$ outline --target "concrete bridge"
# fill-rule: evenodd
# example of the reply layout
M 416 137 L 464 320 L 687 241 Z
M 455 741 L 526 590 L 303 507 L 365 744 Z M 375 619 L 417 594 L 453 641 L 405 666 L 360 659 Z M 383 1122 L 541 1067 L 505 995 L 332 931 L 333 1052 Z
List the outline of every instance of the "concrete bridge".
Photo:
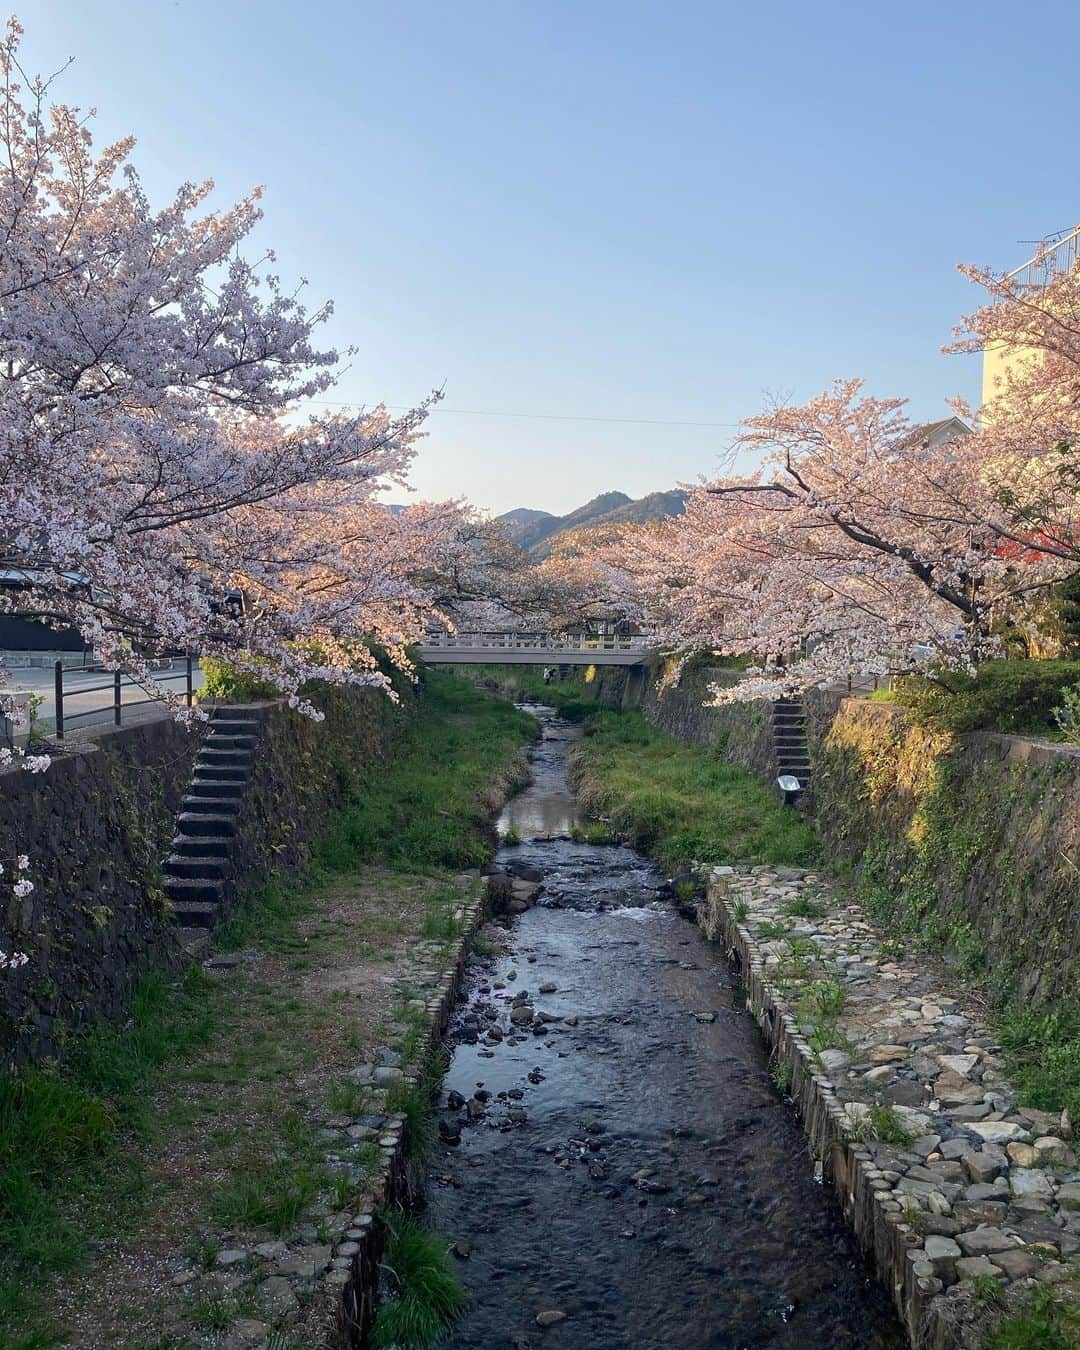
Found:
M 431 634 L 419 648 L 423 661 L 433 664 L 604 665 L 636 666 L 643 663 L 654 648 L 653 640 L 647 636 L 573 635 L 557 635 L 549 633 L 486 632 L 482 633 Z

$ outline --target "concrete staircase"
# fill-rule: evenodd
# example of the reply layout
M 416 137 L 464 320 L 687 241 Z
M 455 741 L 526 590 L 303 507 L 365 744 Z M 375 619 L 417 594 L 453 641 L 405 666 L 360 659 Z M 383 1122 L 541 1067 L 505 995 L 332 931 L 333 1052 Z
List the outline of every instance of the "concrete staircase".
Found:
M 791 774 L 799 780 L 804 798 L 809 795 L 812 771 L 805 731 L 805 713 L 801 700 L 794 698 L 782 698 L 773 703 L 773 726 L 774 746 L 778 775 Z
M 164 864 L 164 889 L 172 904 L 183 944 L 190 949 L 205 945 L 209 932 L 221 914 L 233 874 L 233 852 L 241 801 L 248 782 L 260 727 L 255 708 L 241 704 L 213 709 L 207 733 L 195 761 L 192 780 L 177 817 L 177 833 L 172 842 L 172 850 Z

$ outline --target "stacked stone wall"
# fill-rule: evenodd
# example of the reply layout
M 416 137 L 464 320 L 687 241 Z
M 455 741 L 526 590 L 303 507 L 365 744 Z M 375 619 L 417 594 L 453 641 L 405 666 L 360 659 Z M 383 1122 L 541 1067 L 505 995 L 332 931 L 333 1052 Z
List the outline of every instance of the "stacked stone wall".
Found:
M 56 755 L 42 775 L 9 768 L 0 778 L 0 952 L 26 952 L 29 962 L 0 976 L 0 1054 L 5 1062 L 27 1062 L 61 1054 L 74 1026 L 121 1014 L 133 981 L 152 966 L 172 964 L 182 956 L 162 883 L 162 864 L 175 831 L 175 817 L 189 780 L 202 732 L 162 718 L 96 734 L 74 749 Z M 234 862 L 238 886 L 253 886 L 302 861 L 328 810 L 387 753 L 402 716 L 399 707 L 375 690 L 330 690 L 318 697 L 326 719 L 317 723 L 276 702 L 260 705 L 261 728 L 250 783 L 242 801 Z M 13 894 L 11 860 L 18 854 L 28 854 L 33 891 L 21 900 Z

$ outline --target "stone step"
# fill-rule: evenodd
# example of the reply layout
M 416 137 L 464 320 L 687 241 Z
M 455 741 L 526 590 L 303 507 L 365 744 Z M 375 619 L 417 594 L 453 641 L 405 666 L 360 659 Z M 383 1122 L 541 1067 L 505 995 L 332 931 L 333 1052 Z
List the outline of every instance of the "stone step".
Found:
M 224 880 L 229 869 L 229 862 L 226 857 L 195 853 L 187 854 L 173 853 L 164 862 L 164 870 L 168 876 L 196 879 L 219 879 Z
M 184 900 L 173 903 L 174 920 L 182 929 L 197 928 L 205 931 L 213 927 L 220 913 L 220 906 L 216 903 Z
M 198 753 L 196 762 L 198 767 L 203 768 L 231 767 L 247 769 L 251 762 L 252 755 L 250 750 L 231 749 L 216 747 L 206 744 Z
M 209 725 L 209 732 L 214 734 L 237 735 L 252 737 L 257 736 L 261 724 L 254 720 L 249 720 L 232 717 L 214 716 Z
M 190 793 L 197 796 L 209 796 L 221 798 L 237 798 L 241 796 L 246 786 L 245 780 L 232 780 L 197 773 L 191 782 Z
M 235 838 L 224 835 L 215 836 L 199 835 L 191 835 L 180 833 L 172 840 L 173 856 L 189 857 L 227 858 L 231 851 L 235 846 Z
M 224 733 L 219 733 L 211 726 L 211 730 L 205 739 L 203 745 L 203 750 L 244 750 L 249 752 L 253 751 L 257 739 L 251 735 L 235 735 Z
M 196 958 L 201 958 L 209 951 L 210 945 L 209 929 L 199 927 L 181 926 L 178 930 L 178 935 L 181 947 L 189 955 Z
M 189 835 L 219 838 L 230 838 L 235 834 L 236 822 L 234 816 L 217 813 L 207 813 L 184 810 L 178 815 L 177 823 L 182 833 Z
M 266 711 L 268 703 L 255 703 L 251 704 L 237 703 L 216 705 L 212 710 L 212 719 L 219 717 L 235 717 L 247 720 L 259 721 Z
M 223 894 L 224 882 L 219 878 L 209 878 L 166 877 L 164 884 L 165 891 L 175 906 L 177 902 L 202 902 L 219 905 Z
M 238 799 L 230 797 L 212 797 L 190 789 L 183 799 L 181 811 L 193 811 L 203 814 L 209 813 L 234 816 L 239 813 L 240 803 Z
M 202 778 L 213 779 L 220 782 L 228 781 L 237 784 L 242 788 L 249 779 L 249 769 L 245 766 L 223 764 L 217 761 L 203 762 L 197 756 L 194 767 L 195 778 Z

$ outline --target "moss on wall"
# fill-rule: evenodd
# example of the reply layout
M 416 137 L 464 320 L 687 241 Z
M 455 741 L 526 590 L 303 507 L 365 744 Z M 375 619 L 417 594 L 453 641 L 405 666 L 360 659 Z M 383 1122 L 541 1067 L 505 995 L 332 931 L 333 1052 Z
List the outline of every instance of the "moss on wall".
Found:
M 1075 990 L 1080 972 L 1080 753 L 1055 745 L 988 733 L 960 735 L 921 724 L 891 706 L 859 700 L 818 700 L 808 721 L 814 768 L 814 821 L 828 854 L 849 868 L 864 902 L 891 926 L 945 948 L 970 973 L 986 972 L 997 991 L 1050 1003 Z
M 103 733 L 83 749 L 56 756 L 46 773 L 33 775 L 14 769 L 0 775 L 0 855 L 6 860 L 16 853 L 29 854 L 34 891 L 20 900 L 5 886 L 0 907 L 0 950 L 27 952 L 30 963 L 0 977 L 0 1051 L 5 1058 L 30 1059 L 61 1050 L 69 1027 L 90 1018 L 120 1011 L 129 983 L 151 963 L 173 959 L 178 949 L 161 881 L 161 867 L 199 738 L 170 719 L 163 719 Z
M 0 977 L 0 1057 L 17 1063 L 62 1053 L 70 1028 L 82 1022 L 119 1015 L 133 981 L 152 965 L 177 961 L 181 955 L 162 882 L 162 865 L 175 831 L 175 817 L 189 782 L 202 733 L 165 718 L 99 734 L 92 743 L 57 758 L 40 776 L 14 770 L 0 774 L 0 858 L 29 854 L 34 892 L 19 901 L 6 886 L 0 894 L 0 951 L 26 951 L 29 963 Z M 309 843 L 340 796 L 388 752 L 414 692 L 406 685 L 399 705 L 373 689 L 320 690 L 317 701 L 326 718 L 317 723 L 274 701 L 256 706 L 262 726 L 248 787 L 242 801 L 233 860 L 238 886 L 257 885 L 275 872 L 294 867 L 306 857 Z

